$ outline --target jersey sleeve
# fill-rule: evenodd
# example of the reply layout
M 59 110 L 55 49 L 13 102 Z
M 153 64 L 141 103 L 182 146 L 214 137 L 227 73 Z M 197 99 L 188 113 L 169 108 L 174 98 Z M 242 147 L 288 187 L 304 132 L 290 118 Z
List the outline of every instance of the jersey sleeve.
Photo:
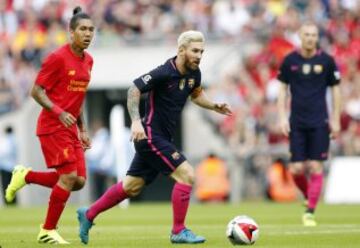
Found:
M 62 67 L 62 63 L 61 58 L 53 53 L 52 53 L 45 59 L 37 76 L 35 82 L 38 85 L 42 86 L 45 90 L 49 90 L 50 89 L 58 82 L 60 73 Z
M 289 82 L 289 72 L 287 58 L 285 58 L 280 67 L 277 77 L 278 80 L 286 84 L 289 84 L 290 80 Z
M 163 68 L 163 66 L 159 66 L 148 73 L 143 75 L 138 78 L 134 79 L 134 83 L 140 91 L 142 93 L 144 93 L 150 91 L 156 87 L 166 81 L 167 76 Z
M 330 62 L 328 66 L 327 83 L 330 86 L 338 85 L 340 82 L 340 78 L 341 78 L 339 70 L 333 58 L 330 58 Z

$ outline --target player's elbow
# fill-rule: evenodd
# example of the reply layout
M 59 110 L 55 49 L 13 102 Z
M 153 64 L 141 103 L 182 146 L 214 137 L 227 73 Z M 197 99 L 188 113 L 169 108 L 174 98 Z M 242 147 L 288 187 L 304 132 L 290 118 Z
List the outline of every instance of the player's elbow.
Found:
M 190 98 L 193 103 L 197 105 L 201 106 L 199 101 L 198 97 L 195 97 L 191 96 L 191 98 Z
M 35 98 L 36 94 L 36 91 L 35 86 L 33 86 L 30 92 L 31 97 L 34 98 Z
M 34 84 L 32 88 L 30 93 L 32 98 L 37 99 L 39 94 L 39 92 L 42 88 L 39 86 L 35 84 Z

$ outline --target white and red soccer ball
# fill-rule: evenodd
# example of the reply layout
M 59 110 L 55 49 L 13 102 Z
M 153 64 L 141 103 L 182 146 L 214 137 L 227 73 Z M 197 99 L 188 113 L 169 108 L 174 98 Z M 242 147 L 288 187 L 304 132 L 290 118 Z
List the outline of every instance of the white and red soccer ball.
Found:
M 257 223 L 251 218 L 247 216 L 243 215 L 241 216 L 237 216 L 230 221 L 227 226 L 226 235 L 230 241 L 233 245 L 250 245 L 255 243 L 259 236 L 259 228 Z

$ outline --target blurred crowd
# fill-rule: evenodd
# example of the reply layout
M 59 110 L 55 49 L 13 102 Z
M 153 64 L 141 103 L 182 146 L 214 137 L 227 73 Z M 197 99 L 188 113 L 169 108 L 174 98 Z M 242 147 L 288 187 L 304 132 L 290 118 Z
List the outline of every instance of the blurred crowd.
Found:
M 267 170 L 276 158 L 289 159 L 288 140 L 280 132 L 276 105 L 279 83 L 276 79 L 278 68 L 285 55 L 300 46 L 300 42 L 297 32 L 301 24 L 306 20 L 315 22 L 320 27 L 320 48 L 334 56 L 341 73 L 342 114 L 341 121 L 342 132 L 339 138 L 332 141 L 332 155 L 343 156 L 360 155 L 360 1 L 316 1 L 237 1 L 237 3 L 249 3 L 246 8 L 250 17 L 248 21 L 243 25 L 242 34 L 257 45 L 256 52 L 244 53 L 240 61 L 224 72 L 218 84 L 213 84 L 208 91 L 212 98 L 227 102 L 233 107 L 235 115 L 225 118 L 214 115 L 208 116 L 224 136 L 239 159 L 246 165 L 247 172 L 257 180 L 246 177 L 248 188 L 247 192 L 252 196 L 257 192 L 248 192 L 253 189 L 265 192 L 267 186 L 266 184 Z M 331 97 L 328 93 L 329 107 L 331 112 Z M 259 189 L 258 185 L 263 185 L 263 189 Z
M 337 155 L 360 155 L 360 2 L 356 0 L 188 0 L 7 0 L 0 0 L 0 115 L 16 109 L 28 97 L 28 93 L 43 56 L 49 51 L 65 43 L 67 39 L 67 25 L 74 7 L 79 5 L 92 16 L 97 28 L 95 46 L 106 46 L 110 44 L 138 44 L 142 42 L 173 42 L 181 31 L 195 29 L 202 31 L 210 40 L 239 42 L 245 48 L 247 40 L 257 47 L 255 53 L 244 53 L 241 60 L 223 73 L 218 83 L 211 83 L 208 92 L 215 99 L 229 102 L 236 114 L 231 117 L 208 116 L 227 140 L 234 153 L 249 164 L 249 170 L 257 173 L 270 164 L 274 156 L 286 156 L 288 140 L 279 133 L 276 104 L 278 84 L 276 77 L 279 65 L 286 54 L 300 45 L 297 33 L 299 27 L 304 20 L 316 22 L 320 29 L 320 47 L 334 56 L 342 74 L 341 88 L 343 97 L 342 134 L 332 147 Z

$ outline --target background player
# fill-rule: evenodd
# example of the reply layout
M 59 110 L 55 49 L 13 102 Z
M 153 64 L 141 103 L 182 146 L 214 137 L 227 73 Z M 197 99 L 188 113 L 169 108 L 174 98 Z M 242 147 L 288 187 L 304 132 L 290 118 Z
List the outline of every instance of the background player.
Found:
M 176 181 L 171 198 L 173 210 L 173 225 L 170 239 L 172 243 L 201 243 L 206 240 L 186 228 L 184 223 L 190 199 L 190 195 L 194 181 L 194 170 L 185 157 L 173 144 L 172 139 L 175 128 L 180 119 L 180 115 L 188 97 L 191 96 L 191 100 L 201 107 L 212 110 L 222 114 L 230 115 L 231 112 L 227 104 L 216 104 L 209 101 L 201 87 L 201 75 L 199 67 L 204 49 L 204 38 L 202 33 L 195 31 L 188 31 L 181 34 L 178 39 L 178 52 L 176 57 L 170 58 L 167 62 L 148 73 L 134 80 L 134 85 L 128 91 L 127 105 L 132 122 L 131 131 L 136 151 L 135 156 L 124 180 L 108 189 L 103 196 L 88 208 L 78 208 L 78 217 L 80 224 L 80 238 L 83 243 L 88 243 L 88 232 L 91 227 L 96 216 L 100 213 L 116 205 L 124 199 L 138 195 L 146 184 L 150 184 L 160 172 L 172 178 Z M 147 99 L 145 119 L 140 120 L 139 107 L 141 93 L 149 92 Z
M 301 51 L 295 51 L 286 56 L 279 72 L 278 79 L 282 81 L 278 101 L 278 105 L 282 132 L 290 138 L 290 145 L 291 159 L 290 170 L 297 186 L 301 191 L 307 200 L 307 208 L 306 212 L 303 216 L 303 224 L 306 226 L 314 226 L 317 224 L 314 218 L 314 213 L 323 185 L 323 166 L 322 162 L 328 158 L 329 140 L 330 133 L 333 138 L 337 137 L 340 130 L 340 92 L 339 88 L 340 76 L 339 72 L 332 57 L 324 52 L 317 49 L 318 38 L 319 36 L 318 28 L 313 24 L 308 23 L 303 25 L 300 29 Z M 328 86 L 331 87 L 332 99 L 332 111 L 331 120 L 329 123 L 326 101 L 326 91 Z M 286 109 L 286 95 L 288 87 L 290 85 L 291 100 L 290 125 Z M 306 175 L 306 169 L 309 169 L 310 176 L 308 181 Z
M 92 57 L 84 51 L 90 45 L 94 32 L 94 25 L 86 13 L 81 12 L 81 7 L 76 7 L 70 22 L 70 32 L 71 42 L 61 47 L 49 55 L 43 63 L 32 90 L 31 95 L 43 108 L 38 120 L 37 133 L 46 162 L 48 168 L 52 168 L 57 171 L 45 172 L 36 172 L 22 166 L 18 166 L 14 169 L 11 181 L 6 191 L 6 200 L 11 202 L 14 198 L 17 191 L 27 184 L 33 183 L 52 188 L 45 222 L 40 228 L 40 232 L 37 239 L 39 243 L 62 244 L 69 244 L 56 231 L 58 221 L 62 213 L 71 191 L 79 190 L 84 186 L 86 177 L 86 170 L 84 156 L 84 149 L 90 148 L 90 140 L 84 122 L 82 106 L 89 81 L 93 63 Z

